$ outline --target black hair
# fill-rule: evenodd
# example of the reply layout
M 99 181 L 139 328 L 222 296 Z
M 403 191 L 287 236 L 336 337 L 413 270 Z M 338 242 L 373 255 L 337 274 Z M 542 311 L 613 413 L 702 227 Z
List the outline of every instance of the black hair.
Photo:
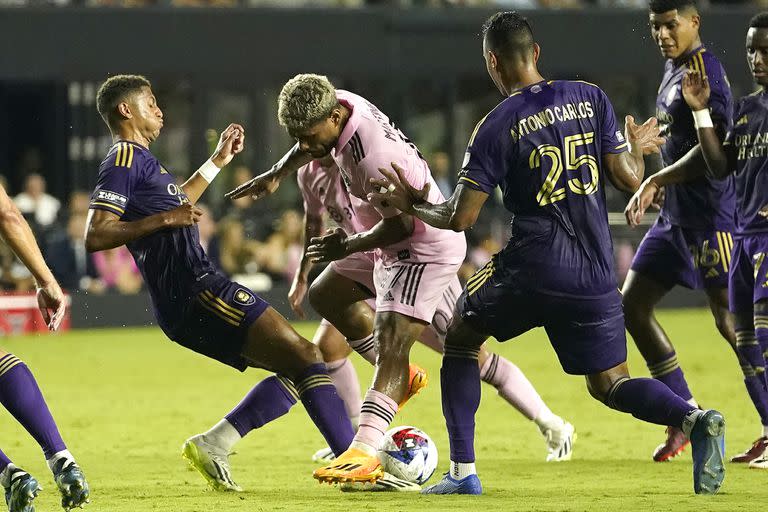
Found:
M 695 9 L 697 8 L 697 4 L 696 0 L 649 0 L 649 7 L 650 11 L 656 14 L 659 14 L 674 10 Z
M 112 127 L 111 121 L 114 115 L 118 104 L 122 101 L 130 94 L 137 92 L 144 87 L 151 87 L 150 83 L 144 76 L 138 75 L 116 75 L 109 78 L 99 87 L 96 98 L 97 110 L 107 125 Z
M 762 28 L 760 29 L 768 28 L 768 11 L 757 14 L 750 21 L 749 27 L 752 28 Z
M 534 41 L 532 27 L 526 18 L 515 11 L 509 12 L 498 12 L 486 20 L 482 28 L 482 34 L 491 49 L 505 56 L 510 56 L 515 54 L 528 53 L 533 49 Z

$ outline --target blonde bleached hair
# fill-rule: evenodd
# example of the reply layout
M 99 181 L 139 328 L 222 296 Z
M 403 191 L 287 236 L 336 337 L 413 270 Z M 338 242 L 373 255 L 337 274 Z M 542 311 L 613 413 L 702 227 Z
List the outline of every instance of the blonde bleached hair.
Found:
M 329 116 L 338 103 L 335 89 L 326 76 L 311 74 L 299 74 L 292 78 L 283 86 L 278 99 L 278 119 L 280 124 L 290 131 L 301 131 L 306 129 Z

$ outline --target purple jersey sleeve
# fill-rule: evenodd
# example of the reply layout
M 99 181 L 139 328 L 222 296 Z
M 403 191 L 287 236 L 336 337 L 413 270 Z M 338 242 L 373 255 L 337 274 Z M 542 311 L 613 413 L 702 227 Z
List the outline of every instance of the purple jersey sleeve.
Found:
M 309 165 L 313 164 L 308 164 L 307 166 L 303 167 L 298 171 L 297 176 L 298 185 L 302 195 L 305 213 L 309 216 L 320 217 L 323 215 L 324 207 L 318 195 L 313 193 L 309 188 L 310 184 L 306 182 L 309 180 Z
M 732 111 L 730 85 L 722 65 L 709 53 L 705 52 L 700 57 L 701 63 L 710 85 L 710 95 L 709 106 L 713 121 L 722 137 L 730 129 L 732 121 Z
M 624 152 L 628 150 L 628 144 L 616 120 L 615 112 L 611 103 L 607 96 L 602 90 L 598 88 L 598 112 L 600 116 L 601 138 L 601 150 L 603 154 L 616 154 Z
M 478 123 L 469 140 L 462 167 L 459 176 L 458 183 L 490 195 L 504 178 L 505 167 L 498 165 L 499 159 L 507 150 L 510 138 L 506 129 L 498 127 L 498 120 L 492 115 L 493 111 Z
M 117 165 L 111 165 L 103 166 L 100 171 L 95 189 L 91 197 L 90 208 L 108 211 L 122 217 L 126 210 L 138 180 L 138 175 L 139 171 L 137 163 L 134 163 L 132 167 L 128 167 Z

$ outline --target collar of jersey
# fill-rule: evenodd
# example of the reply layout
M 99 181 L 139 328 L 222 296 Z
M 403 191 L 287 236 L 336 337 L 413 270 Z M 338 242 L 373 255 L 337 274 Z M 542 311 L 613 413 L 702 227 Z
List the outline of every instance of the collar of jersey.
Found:
M 679 58 L 680 59 L 670 59 L 675 67 L 679 67 L 689 62 L 692 57 L 698 53 L 705 49 L 704 45 L 702 44 Z
M 127 143 L 132 145 L 142 150 L 147 151 L 148 151 L 148 148 L 136 142 L 123 139 L 119 139 L 113 143 L 113 147 L 118 144 L 123 143 Z
M 343 130 L 342 131 L 335 147 L 336 154 L 339 154 L 357 130 L 360 123 L 362 114 L 356 111 L 351 103 L 343 98 L 339 98 L 340 103 L 341 103 L 350 110 L 350 115 Z

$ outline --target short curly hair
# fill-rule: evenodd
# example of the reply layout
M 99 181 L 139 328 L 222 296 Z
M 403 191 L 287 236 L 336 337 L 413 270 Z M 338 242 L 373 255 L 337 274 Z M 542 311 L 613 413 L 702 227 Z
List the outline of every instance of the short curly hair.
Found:
M 107 125 L 111 128 L 117 106 L 121 102 L 130 94 L 138 92 L 144 87 L 151 87 L 151 83 L 144 76 L 136 75 L 121 74 L 112 76 L 105 81 L 98 89 L 96 100 L 97 110 Z
M 326 76 L 311 74 L 299 74 L 292 78 L 283 86 L 278 99 L 278 119 L 280 124 L 290 131 L 300 131 L 310 127 L 330 115 L 333 109 L 339 105 L 335 88 Z

